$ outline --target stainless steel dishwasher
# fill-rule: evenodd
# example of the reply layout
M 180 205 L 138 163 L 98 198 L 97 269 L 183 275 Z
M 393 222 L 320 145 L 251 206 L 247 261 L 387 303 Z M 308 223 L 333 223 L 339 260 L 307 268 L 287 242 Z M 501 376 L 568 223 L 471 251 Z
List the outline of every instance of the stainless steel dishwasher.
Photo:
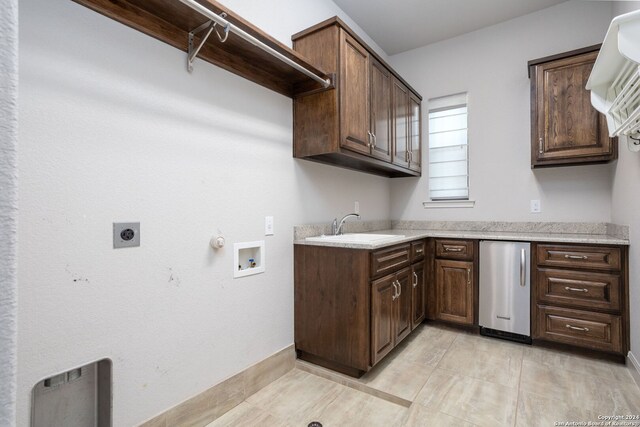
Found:
M 481 241 L 479 257 L 479 322 L 481 334 L 528 343 L 531 343 L 530 332 L 530 243 L 520 242 L 494 241 Z

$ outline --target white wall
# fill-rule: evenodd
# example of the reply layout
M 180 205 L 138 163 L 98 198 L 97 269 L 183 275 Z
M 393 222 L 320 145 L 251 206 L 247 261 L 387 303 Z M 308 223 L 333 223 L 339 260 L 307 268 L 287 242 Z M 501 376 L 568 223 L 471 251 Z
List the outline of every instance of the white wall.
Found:
M 10 427 L 15 425 L 16 373 L 17 287 L 16 266 L 17 208 L 17 126 L 18 54 L 18 0 L 12 0 L 3 3 L 3 11 L 0 15 L 0 425 Z
M 22 2 L 20 18 L 20 65 L 19 248 L 18 425 L 28 425 L 31 387 L 44 377 L 106 356 L 114 361 L 114 425 L 132 425 L 141 422 L 293 343 L 292 226 L 299 223 L 324 222 L 351 211 L 354 200 L 359 200 L 364 219 L 565 220 L 631 222 L 638 207 L 629 203 L 638 174 L 638 157 L 622 150 L 617 171 L 612 165 L 529 171 L 529 85 L 525 63 L 530 59 L 601 42 L 611 17 L 611 5 L 595 2 L 572 2 L 391 58 L 401 73 L 426 99 L 466 89 L 470 95 L 472 197 L 477 200 L 477 208 L 451 211 L 422 210 L 427 191 L 426 178 L 389 180 L 291 158 L 292 123 L 290 100 L 210 65 L 198 61 L 193 75 L 185 72 L 183 53 L 67 0 Z M 228 0 L 223 3 L 289 46 L 291 34 L 338 13 L 371 44 L 371 40 L 329 0 Z M 233 281 L 232 242 L 263 239 L 267 242 L 267 273 Z M 136 249 L 112 250 L 111 225 L 112 221 L 142 221 L 142 247 Z M 229 246 L 215 255 L 208 247 L 208 239 L 219 228 L 225 233 Z M 263 237 L 263 216 L 274 215 L 276 236 Z M 542 198 L 543 214 L 528 215 L 529 198 Z M 0 161 L 10 161 L 13 152 L 2 144 Z M 632 277 L 639 275 L 637 255 L 632 248 Z M 0 245 L 12 225 L 2 222 Z M 0 362 L 0 384 L 5 384 L 5 360 Z M 12 306 L 3 299 L 0 313 Z M 639 316 L 632 311 L 635 326 L 640 326 Z M 632 224 L 632 241 L 640 239 Z
M 388 60 L 388 55 L 347 15 L 331 0 L 307 0 L 295 1 L 289 0 L 285 1 L 241 0 L 230 0 L 222 2 L 226 6 L 283 43 L 291 47 L 291 35 L 318 23 L 327 18 L 337 15 L 351 28 L 372 48 L 384 59 Z
M 530 82 L 527 75 L 527 61 L 603 42 L 611 17 L 611 4 L 603 2 L 571 1 L 493 26 L 391 57 L 391 64 L 423 95 L 423 128 L 426 132 L 427 100 L 434 97 L 466 91 L 469 95 L 470 197 L 476 200 L 476 208 L 458 209 L 424 209 L 421 204 L 428 198 L 428 173 L 420 179 L 392 179 L 392 219 L 540 221 L 609 221 L 611 215 L 610 198 L 612 170 L 616 164 L 544 169 L 532 171 L 530 167 Z M 541 199 L 542 214 L 529 214 L 530 199 Z
M 29 425 L 30 392 L 35 383 L 49 375 L 105 357 L 113 359 L 114 426 L 135 425 L 200 392 L 293 343 L 293 297 L 292 226 L 299 223 L 325 222 L 351 211 L 354 199 L 359 201 L 364 219 L 389 219 L 389 179 L 292 159 L 292 100 L 198 60 L 193 74 L 186 73 L 184 53 L 67 0 L 40 0 L 20 3 L 20 67 L 19 246 L 18 425 Z M 234 1 L 224 3 L 288 44 L 291 34 L 342 11 L 329 0 Z M 263 274 L 233 281 L 232 243 L 266 239 L 267 271 Z M 112 250 L 113 221 L 141 221 L 141 248 Z M 218 228 L 226 235 L 228 246 L 217 254 L 207 244 Z M 275 237 L 264 237 L 264 215 L 275 216 Z
M 632 1 L 627 0 L 623 1 L 614 1 L 612 4 L 612 18 L 620 15 L 640 9 L 640 1 Z
M 628 151 L 626 138 L 620 138 L 620 150 L 618 163 L 613 180 L 612 205 L 612 222 L 629 225 L 630 229 L 630 269 L 629 273 L 630 283 L 630 309 L 631 337 L 631 351 L 637 360 L 640 360 L 640 339 L 638 333 L 640 329 L 640 256 L 640 222 L 638 216 L 640 212 L 640 200 L 638 196 L 638 185 L 640 185 L 640 154 Z M 613 17 L 635 10 L 640 10 L 640 0 L 631 2 L 616 2 L 613 7 Z

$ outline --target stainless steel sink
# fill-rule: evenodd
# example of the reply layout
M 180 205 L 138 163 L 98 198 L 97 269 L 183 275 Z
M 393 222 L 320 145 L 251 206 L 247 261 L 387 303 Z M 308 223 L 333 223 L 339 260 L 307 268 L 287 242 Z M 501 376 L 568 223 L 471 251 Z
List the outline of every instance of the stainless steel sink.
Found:
M 349 234 L 335 235 L 325 235 L 314 237 L 308 237 L 304 240 L 318 242 L 352 243 L 379 243 L 386 240 L 390 240 L 404 238 L 404 235 L 375 234 L 353 233 L 347 233 Z

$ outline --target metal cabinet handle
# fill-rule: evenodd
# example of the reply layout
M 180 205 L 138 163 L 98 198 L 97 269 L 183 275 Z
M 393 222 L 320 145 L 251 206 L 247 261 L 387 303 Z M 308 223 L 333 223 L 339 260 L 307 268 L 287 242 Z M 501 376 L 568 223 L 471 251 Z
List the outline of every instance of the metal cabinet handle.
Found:
M 522 287 L 526 287 L 526 249 L 522 247 L 521 251 L 520 262 L 520 286 Z
M 416 253 L 418 254 L 422 254 L 423 253 L 423 249 L 416 249 Z
M 575 288 L 566 286 L 564 289 L 568 291 L 577 292 L 581 292 L 588 293 L 588 289 L 584 288 Z
M 580 331 L 589 332 L 589 328 L 583 327 L 579 327 L 573 326 L 569 324 L 566 324 L 566 327 L 570 329 Z
M 417 273 L 413 272 L 414 280 L 413 287 L 416 288 L 418 284 L 418 277 Z
M 543 143 L 543 139 L 541 136 L 539 139 L 539 154 L 543 154 L 544 152 Z
M 367 145 L 368 147 L 372 147 L 373 143 L 372 145 L 372 139 L 373 135 L 372 132 L 368 131 L 367 130 L 368 136 L 368 141 Z
M 377 137 L 375 133 L 372 133 L 373 138 L 373 142 L 372 146 L 376 146 L 377 144 Z
M 398 294 L 398 299 L 401 295 L 402 287 L 398 279 L 396 282 L 398 286 L 399 291 Z
M 445 247 L 445 251 L 450 252 L 460 252 L 464 249 L 459 247 L 457 248 L 449 247 Z
M 588 260 L 588 256 L 584 255 L 571 255 L 567 254 L 563 257 L 565 257 L 565 259 L 569 259 L 584 260 Z
M 470 285 L 471 285 L 471 269 L 467 269 L 467 284 Z
M 398 289 L 394 280 L 392 283 L 392 284 L 394 288 L 394 293 L 392 297 L 392 301 L 395 301 L 399 295 L 398 294 Z

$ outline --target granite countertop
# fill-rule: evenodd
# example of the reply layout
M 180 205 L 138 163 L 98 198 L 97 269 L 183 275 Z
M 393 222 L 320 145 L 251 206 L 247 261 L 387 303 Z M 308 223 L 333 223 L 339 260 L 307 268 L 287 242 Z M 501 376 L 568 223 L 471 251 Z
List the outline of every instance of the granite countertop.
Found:
M 303 238 L 297 238 L 293 244 L 360 249 L 377 249 L 418 239 L 432 237 L 462 239 L 517 241 L 544 242 L 571 243 L 616 245 L 630 245 L 627 238 L 605 234 L 585 233 L 569 233 L 525 231 L 453 230 L 437 229 L 403 229 L 395 228 L 372 231 L 364 231 L 364 234 L 383 234 L 394 235 L 398 237 L 371 243 L 360 242 L 356 243 L 348 242 L 328 242 L 308 241 Z

